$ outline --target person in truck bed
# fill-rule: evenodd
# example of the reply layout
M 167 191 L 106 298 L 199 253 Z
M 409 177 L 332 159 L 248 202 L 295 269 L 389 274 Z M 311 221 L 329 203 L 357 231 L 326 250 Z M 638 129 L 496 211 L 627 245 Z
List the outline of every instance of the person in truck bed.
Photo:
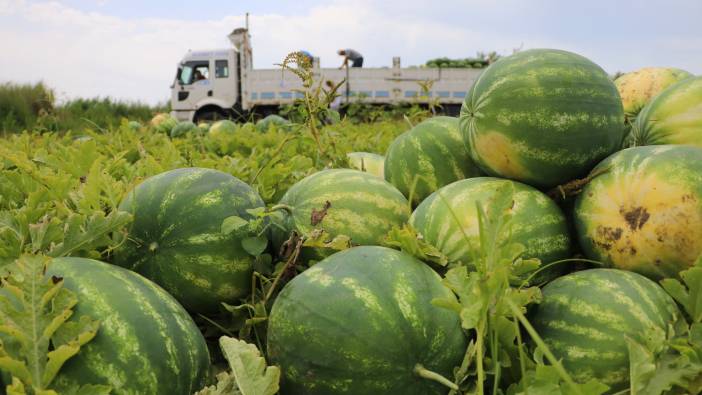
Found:
M 351 62 L 351 67 L 362 67 L 363 63 L 363 56 L 359 52 L 352 49 L 341 49 L 337 51 L 338 55 L 343 56 L 344 58 L 343 62 L 339 69 L 341 69 L 348 66 L 349 59 Z

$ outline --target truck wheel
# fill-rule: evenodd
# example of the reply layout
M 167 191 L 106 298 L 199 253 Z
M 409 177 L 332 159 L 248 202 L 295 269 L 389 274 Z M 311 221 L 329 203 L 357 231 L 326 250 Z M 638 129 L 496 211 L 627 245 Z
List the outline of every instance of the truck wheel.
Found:
M 228 119 L 227 114 L 220 110 L 209 110 L 196 113 L 194 117 L 194 123 L 207 122 L 213 122 L 221 120 Z

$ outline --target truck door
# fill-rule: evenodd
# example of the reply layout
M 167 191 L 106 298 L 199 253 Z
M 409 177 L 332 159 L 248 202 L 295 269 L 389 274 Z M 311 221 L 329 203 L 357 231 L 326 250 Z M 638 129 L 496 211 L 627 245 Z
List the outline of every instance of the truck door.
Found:
M 235 85 L 236 75 L 236 71 L 227 56 L 214 58 L 214 78 L 212 82 L 213 97 L 223 104 L 223 107 L 228 108 L 233 108 L 237 99 L 236 83 Z
M 179 70 L 177 81 L 177 92 L 174 93 L 177 105 L 173 109 L 195 110 L 198 102 L 212 94 L 212 86 L 209 60 L 204 60 L 200 61 L 189 61 L 184 63 Z

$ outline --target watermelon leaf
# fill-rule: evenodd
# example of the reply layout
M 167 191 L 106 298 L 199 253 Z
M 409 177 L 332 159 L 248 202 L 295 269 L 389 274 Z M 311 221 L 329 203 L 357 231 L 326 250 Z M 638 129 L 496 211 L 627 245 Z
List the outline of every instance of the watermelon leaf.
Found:
M 0 334 L 6 335 L 5 342 L 0 341 L 0 369 L 9 372 L 13 378 L 13 384 L 8 388 L 8 392 L 24 393 L 24 387 L 31 389 L 35 393 L 54 393 L 47 389 L 66 361 L 78 353 L 81 346 L 93 339 L 97 332 L 99 323 L 85 316 L 80 317 L 78 321 L 68 322 L 78 301 L 74 293 L 64 288 L 62 278 L 45 276 L 47 266 L 50 264 L 50 258 L 45 256 L 23 256 L 10 266 L 8 275 L 0 279 Z
M 702 374 L 702 366 L 701 361 L 693 361 L 686 355 L 677 353 L 670 349 L 658 355 L 648 346 L 639 343 L 627 337 L 630 362 L 630 395 L 660 395 L 666 393 L 676 386 L 682 389 L 688 388 L 690 380 Z
M 520 383 L 514 384 L 507 390 L 507 395 L 526 395 L 530 394 L 549 395 L 575 395 L 580 393 L 590 395 L 601 395 L 607 392 L 608 386 L 595 380 L 591 380 L 582 384 L 577 384 L 577 390 L 573 390 L 570 386 L 560 380 L 559 373 L 555 367 L 541 364 L 537 364 L 533 370 L 529 370 Z
M 95 250 L 101 247 L 110 245 L 112 241 L 111 237 L 112 233 L 121 229 L 129 223 L 132 219 L 131 214 L 121 211 L 113 211 L 106 215 L 102 212 L 98 211 L 90 215 L 76 214 L 72 214 L 65 220 L 61 235 L 63 240 L 54 245 L 52 245 L 47 254 L 53 257 L 59 257 L 66 256 L 79 251 L 88 251 Z
M 231 216 L 224 219 L 221 226 L 221 232 L 226 235 L 231 234 L 229 233 L 235 232 L 249 224 L 249 222 L 242 218 L 238 216 Z
M 216 375 L 217 381 L 215 385 L 203 388 L 203 389 L 195 393 L 195 395 L 241 395 L 241 392 L 239 390 L 234 377 L 232 373 L 226 372 L 222 372 Z
M 258 256 L 262 254 L 265 250 L 268 244 L 268 239 L 263 236 L 254 236 L 242 239 L 241 243 L 244 250 L 248 253 L 253 256 Z
M 339 251 L 347 249 L 351 247 L 351 241 L 349 237 L 345 235 L 338 235 L 333 238 L 331 238 L 330 234 L 321 229 L 314 229 L 304 240 L 302 246 L 314 248 L 327 248 Z
M 393 248 L 396 248 L 425 262 L 435 263 L 441 266 L 446 266 L 448 263 L 448 257 L 442 253 L 439 249 L 424 240 L 410 224 L 405 224 L 401 227 L 393 227 L 387 235 L 384 241 L 383 245 Z
M 683 283 L 676 279 L 665 279 L 660 282 L 663 287 L 685 310 L 694 323 L 698 323 L 702 322 L 702 254 L 697 260 L 692 268 L 679 272 Z
M 220 347 L 231 368 L 233 376 L 242 395 L 273 395 L 277 393 L 279 389 L 280 369 L 274 366 L 267 366 L 265 360 L 261 355 L 260 351 L 253 345 L 237 339 L 224 336 L 220 338 Z

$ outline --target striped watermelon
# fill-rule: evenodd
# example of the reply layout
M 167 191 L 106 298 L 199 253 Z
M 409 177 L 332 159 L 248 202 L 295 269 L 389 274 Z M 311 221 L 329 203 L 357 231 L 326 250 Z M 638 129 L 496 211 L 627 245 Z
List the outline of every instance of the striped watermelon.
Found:
M 402 225 L 408 220 L 410 213 L 408 202 L 398 190 L 385 181 L 368 173 L 349 169 L 331 169 L 315 173 L 294 184 L 280 200 L 280 205 L 287 208 L 279 212 L 276 221 L 282 230 L 278 226 L 274 227 L 274 243 L 278 249 L 293 231 L 306 235 L 319 228 L 328 232 L 331 237 L 342 235 L 350 237 L 352 243 L 358 245 L 379 245 L 392 227 Z M 328 255 L 329 251 L 305 249 L 307 257 L 317 259 Z M 312 221 L 314 211 L 316 220 Z
M 127 128 L 132 131 L 135 132 L 140 131 L 142 128 L 142 126 L 140 122 L 136 121 L 129 121 L 127 124 Z
M 631 133 L 633 145 L 689 144 L 702 147 L 702 77 L 692 77 L 673 84 L 663 91 L 643 108 L 633 125 Z
M 620 147 L 624 134 L 624 115 L 620 98 L 616 88 L 605 72 L 598 66 L 580 55 L 560 50 L 536 49 L 520 52 L 500 60 L 488 67 L 474 83 L 466 97 L 461 110 L 460 127 L 472 158 L 487 174 L 517 180 L 541 188 L 552 187 L 586 175 L 591 168 Z
M 442 285 L 440 277 L 423 263 L 404 253 L 383 247 L 365 246 L 340 252 L 315 265 L 288 283 L 275 301 L 271 311 L 268 330 L 268 354 L 272 362 L 280 366 L 283 372 L 282 393 L 311 395 L 358 394 L 412 395 L 447 394 L 447 388 L 417 376 L 414 372 L 417 363 L 448 378 L 453 378 L 453 368 L 461 363 L 466 347 L 466 341 L 458 317 L 454 312 L 434 306 L 431 302 L 433 298 L 453 298 L 453 294 Z
M 575 202 L 575 224 L 582 249 L 589 258 L 598 260 L 622 269 L 635 271 L 655 279 L 677 276 L 680 271 L 690 266 L 702 252 L 702 147 L 666 145 L 629 148 L 616 153 L 597 166 L 595 170 L 608 169 L 605 173 L 598 176 L 585 187 Z
M 258 132 L 267 132 L 271 128 L 275 126 L 277 130 L 285 131 L 289 131 L 293 125 L 288 120 L 280 116 L 275 114 L 271 114 L 262 119 L 257 122 L 255 127 Z
M 157 132 L 167 134 L 171 131 L 173 127 L 177 125 L 178 121 L 169 114 L 165 113 L 159 113 L 152 118 L 150 122 L 150 126 Z
M 478 177 L 455 182 L 442 188 L 430 196 L 417 207 L 410 218 L 410 222 L 426 241 L 435 246 L 453 262 L 472 263 L 480 250 L 479 220 L 476 203 L 480 202 L 484 209 L 488 210 L 498 190 L 506 184 L 512 184 L 514 189 L 514 203 L 509 235 L 512 242 L 523 244 L 526 248 L 523 258 L 539 258 L 543 264 L 570 257 L 571 243 L 565 216 L 557 205 L 544 194 L 530 186 L 509 180 L 486 177 Z M 544 277 L 537 277 L 537 281 L 543 281 Z
M 208 131 L 209 133 L 210 125 L 210 124 L 206 122 L 201 122 L 197 124 L 197 126 L 201 133 L 206 134 Z
M 543 288 L 543 301 L 532 310 L 529 320 L 555 356 L 562 361 L 565 368 L 576 381 L 583 382 L 596 378 L 609 385 L 612 393 L 627 388 L 629 380 L 629 358 L 625 336 L 643 344 L 664 340 L 670 325 L 676 320 L 678 313 L 675 303 L 655 282 L 635 273 L 610 269 L 592 269 L 574 273 L 558 278 Z
M 170 137 L 173 138 L 182 137 L 186 135 L 190 132 L 198 132 L 201 130 L 194 123 L 189 121 L 180 122 L 171 129 L 170 133 Z
M 221 120 L 212 124 L 209 129 L 208 133 L 212 136 L 222 136 L 228 134 L 234 133 L 237 129 L 237 125 L 233 122 L 229 120 Z
M 633 72 L 627 73 L 617 78 L 614 82 L 619 92 L 622 102 L 625 115 L 629 120 L 633 121 L 641 110 L 649 101 L 663 90 L 674 83 L 692 76 L 691 74 L 686 71 L 675 68 L 653 67 L 646 67 Z
M 217 311 L 220 302 L 233 303 L 249 292 L 253 259 L 241 246 L 242 238 L 248 236 L 235 233 L 226 236 L 221 233 L 221 224 L 225 218 L 236 215 L 245 219 L 252 218 L 245 210 L 264 206 L 263 201 L 251 187 L 231 175 L 215 170 L 199 168 L 184 168 L 165 172 L 147 179 L 128 194 L 120 206 L 120 210 L 132 213 L 134 218 L 127 241 L 115 252 L 114 263 L 136 271 L 159 284 L 179 300 L 189 310 L 202 313 Z
M 95 338 L 81 348 L 80 353 L 68 361 L 61 370 L 54 383 L 59 391 L 76 384 L 103 384 L 112 386 L 112 394 L 148 394 L 189 395 L 203 387 L 209 372 L 210 359 L 205 340 L 190 316 L 174 298 L 152 282 L 135 273 L 119 267 L 94 260 L 79 258 L 55 258 L 49 267 L 48 274 L 64 277 L 66 288 L 76 293 L 79 301 L 74 311 L 73 319 L 85 315 L 102 322 Z
M 365 152 L 351 152 L 346 155 L 349 161 L 351 168 L 367 172 L 378 177 L 383 178 L 384 176 L 384 165 L 385 157 L 377 154 Z
M 385 165 L 385 179 L 396 187 L 409 199 L 411 194 L 412 205 L 417 205 L 428 196 L 441 187 L 462 179 L 479 176 L 481 172 L 472 161 L 462 142 L 462 137 L 458 127 L 458 119 L 453 117 L 441 116 L 428 119 L 418 124 L 410 130 L 397 137 L 390 145 L 386 154 Z

